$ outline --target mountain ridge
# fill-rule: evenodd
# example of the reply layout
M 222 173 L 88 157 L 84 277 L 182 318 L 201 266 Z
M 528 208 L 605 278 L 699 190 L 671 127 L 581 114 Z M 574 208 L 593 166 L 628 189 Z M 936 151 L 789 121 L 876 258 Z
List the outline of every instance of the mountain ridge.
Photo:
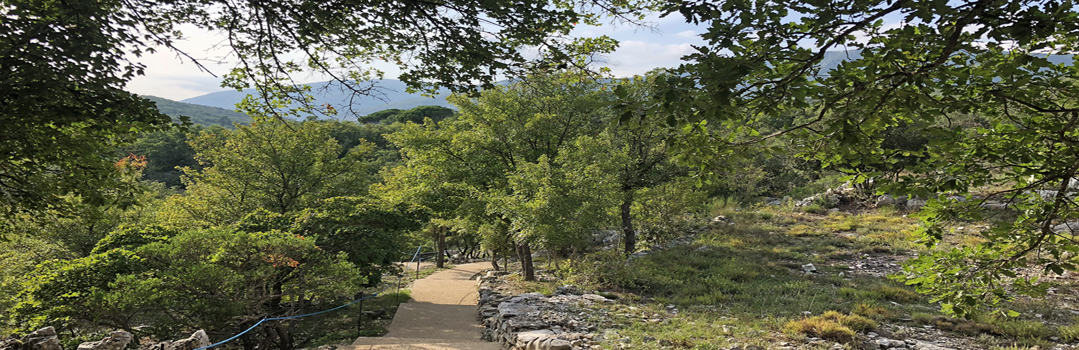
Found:
M 371 83 L 380 87 L 380 93 L 375 96 L 358 96 L 351 98 L 350 93 L 332 81 L 309 83 L 316 105 L 330 105 L 342 112 L 347 112 L 350 105 L 352 113 L 343 113 L 342 119 L 355 120 L 362 116 L 388 109 L 408 110 L 419 106 L 430 105 L 457 109 L 445 99 L 451 94 L 446 90 L 441 90 L 433 97 L 427 97 L 417 93 L 408 93 L 404 82 L 393 79 L 381 79 Z M 211 93 L 178 101 L 180 102 L 202 105 L 227 109 L 231 109 L 246 96 L 247 92 L 232 90 Z M 861 58 L 861 50 L 850 50 L 846 51 L 828 51 L 819 65 L 822 73 L 833 70 L 844 62 Z M 1074 64 L 1073 55 L 1045 55 L 1055 64 Z

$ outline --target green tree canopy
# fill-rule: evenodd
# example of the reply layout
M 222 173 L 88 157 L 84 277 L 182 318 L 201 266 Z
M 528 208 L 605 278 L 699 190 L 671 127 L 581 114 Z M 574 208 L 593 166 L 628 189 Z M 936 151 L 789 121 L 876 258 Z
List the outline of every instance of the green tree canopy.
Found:
M 1045 53 L 1075 53 L 1079 47 L 1079 14 L 1073 1 L 904 1 L 858 0 L 841 2 L 811 2 L 801 1 L 704 3 L 668 2 L 664 11 L 708 27 L 702 37 L 705 41 L 666 82 L 656 97 L 664 102 L 653 109 L 684 129 L 674 146 L 686 162 L 701 165 L 729 154 L 714 149 L 733 150 L 762 140 L 788 134 L 799 138 L 809 156 L 859 176 L 859 181 L 883 175 L 898 162 L 909 162 L 905 173 L 879 190 L 928 198 L 924 241 L 932 245 L 941 240 L 946 223 L 979 217 L 981 200 L 1007 200 L 1019 214 L 1016 220 L 985 231 L 986 244 L 922 256 L 907 266 L 905 280 L 939 299 L 946 310 L 964 314 L 980 305 L 996 303 L 1015 292 L 1039 296 L 1048 287 L 1032 277 L 1016 277 L 1017 269 L 1036 266 L 1050 274 L 1076 269 L 1076 246 L 1069 233 L 1052 229 L 1055 225 L 1079 219 L 1079 208 L 1066 192 L 1079 170 L 1077 115 L 1079 67 L 1051 62 Z M 757 121 L 787 113 L 805 114 L 809 117 L 769 134 L 761 134 Z M 916 128 L 915 134 L 933 136 L 923 148 L 886 141 L 895 128 Z M 826 72 L 819 66 L 829 50 L 853 50 L 850 59 Z M 959 122 L 972 114 L 988 119 L 989 125 L 966 129 Z M 1005 188 L 982 198 L 970 197 L 973 190 L 989 185 Z M 946 198 L 947 193 L 967 198 L 965 202 Z M 1035 189 L 1056 191 L 1037 196 Z
M 343 153 L 340 145 L 329 133 L 329 125 L 316 122 L 288 123 L 271 120 L 220 133 L 203 133 L 189 141 L 203 170 L 185 169 L 187 191 L 170 199 L 168 205 L 179 218 L 212 226 L 233 223 L 259 208 L 282 214 L 314 207 L 318 201 L 328 198 L 366 193 L 367 180 L 367 165 L 362 156 L 371 149 L 369 144 L 363 143 Z
M 267 100 L 284 95 L 307 103 L 291 76 L 305 70 L 321 71 L 351 93 L 377 95 L 379 87 L 369 82 L 383 73 L 370 67 L 373 60 L 396 64 L 403 72 L 400 78 L 414 88 L 432 91 L 438 85 L 458 91 L 493 85 L 495 78 L 531 69 L 520 47 L 536 47 L 545 58 L 564 62 L 577 53 L 611 50 L 610 40 L 565 40 L 576 23 L 599 24 L 603 14 L 634 21 L 644 15 L 642 10 L 628 2 L 601 0 L 581 2 L 514 1 L 474 2 L 321 1 L 269 2 L 110 0 L 41 1 L 3 0 L 0 4 L 0 43 L 0 114 L 3 118 L 0 166 L 0 210 L 7 219 L 17 212 L 63 207 L 61 196 L 72 192 L 94 202 L 101 188 L 113 186 L 110 164 L 114 147 L 133 141 L 138 133 L 169 127 L 171 118 L 157 111 L 152 102 L 121 90 L 130 79 L 143 73 L 143 66 L 128 59 L 160 48 L 193 58 L 172 45 L 182 37 L 178 26 L 188 25 L 212 32 L 226 33 L 237 68 L 226 76 L 226 84 L 238 88 L 255 87 Z

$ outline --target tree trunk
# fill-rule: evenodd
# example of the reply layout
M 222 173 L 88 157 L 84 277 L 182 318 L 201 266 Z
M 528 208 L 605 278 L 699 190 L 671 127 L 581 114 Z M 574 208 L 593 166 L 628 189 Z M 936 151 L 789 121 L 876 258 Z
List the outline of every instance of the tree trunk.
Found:
M 633 193 L 633 189 L 624 190 L 624 198 L 621 207 L 621 212 L 622 230 L 624 235 L 625 253 L 627 255 L 634 253 L 636 248 L 636 235 L 632 221 L 631 207 L 634 200 Z
M 524 278 L 524 281 L 535 281 L 534 267 L 531 255 L 531 251 L 529 243 L 522 243 L 517 246 L 518 254 L 521 261 L 522 269 L 522 274 Z
M 493 251 L 490 252 L 491 260 L 491 264 L 494 270 L 499 271 L 497 270 L 501 270 L 498 263 L 498 258 L 497 254 Z
M 278 346 L 280 350 L 289 350 L 293 348 L 293 340 L 290 334 L 288 327 L 281 324 L 282 323 L 277 323 L 274 327 L 276 328 L 276 332 L 280 341 L 279 340 Z
M 438 253 L 437 251 L 436 266 L 438 268 L 444 268 L 445 262 L 445 241 L 446 231 L 445 227 L 436 227 L 437 238 L 436 241 L 437 247 Z

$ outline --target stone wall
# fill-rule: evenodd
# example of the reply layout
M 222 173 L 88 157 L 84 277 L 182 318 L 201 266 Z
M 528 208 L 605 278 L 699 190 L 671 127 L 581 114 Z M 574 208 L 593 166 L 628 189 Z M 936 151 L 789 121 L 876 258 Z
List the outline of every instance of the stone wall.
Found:
M 63 350 L 54 327 L 45 327 L 20 338 L 12 338 L 0 341 L 0 350 Z M 203 330 L 199 330 L 186 339 L 143 344 L 139 346 L 139 350 L 192 350 L 211 345 L 209 338 Z M 76 350 L 123 350 L 135 338 L 131 333 L 121 330 L 111 332 L 110 335 L 99 341 L 81 343 Z
M 594 344 L 596 325 L 590 324 L 582 315 L 579 308 L 596 303 L 610 303 L 608 299 L 597 294 L 583 293 L 572 286 L 559 287 L 553 296 L 548 297 L 538 293 L 529 293 L 512 296 L 503 295 L 499 288 L 501 272 L 489 272 L 486 277 L 480 279 L 480 290 L 479 313 L 485 327 L 484 340 L 501 343 L 504 349 L 539 350 L 561 350 L 598 348 L 598 344 Z

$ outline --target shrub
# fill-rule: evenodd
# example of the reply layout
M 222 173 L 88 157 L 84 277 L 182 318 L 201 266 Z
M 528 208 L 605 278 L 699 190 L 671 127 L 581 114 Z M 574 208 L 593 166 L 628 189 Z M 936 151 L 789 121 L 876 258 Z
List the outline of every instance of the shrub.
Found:
M 1057 328 L 1057 332 L 1062 342 L 1070 343 L 1074 341 L 1079 340 L 1079 323 L 1075 323 L 1071 325 L 1063 326 Z
M 857 332 L 864 332 L 874 329 L 878 326 L 877 322 L 859 315 L 845 315 L 837 311 L 827 311 L 823 315 L 790 322 L 784 325 L 784 328 L 791 331 L 837 342 L 849 343 L 854 340 Z

